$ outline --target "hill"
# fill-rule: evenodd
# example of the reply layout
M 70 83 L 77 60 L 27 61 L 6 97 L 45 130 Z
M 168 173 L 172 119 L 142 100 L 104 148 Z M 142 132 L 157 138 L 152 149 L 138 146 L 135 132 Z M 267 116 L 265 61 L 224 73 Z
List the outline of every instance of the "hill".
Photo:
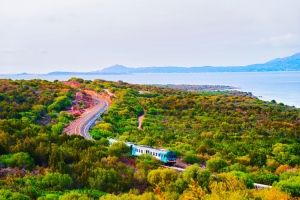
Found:
M 232 196 L 236 199 L 268 199 L 269 195 L 279 196 L 283 199 L 291 199 L 290 195 L 298 196 L 300 185 L 300 144 L 300 110 L 274 101 L 267 102 L 242 93 L 186 91 L 186 87 L 174 89 L 163 87 L 107 81 L 97 79 L 93 81 L 73 78 L 67 83 L 56 80 L 52 82 L 38 79 L 22 80 L 0 79 L 0 199 L 98 199 L 102 200 L 113 199 L 188 199 L 195 194 L 202 199 L 228 199 Z M 73 107 L 86 108 L 86 101 L 78 101 L 85 98 L 85 89 L 105 94 L 107 90 L 115 95 L 108 110 L 90 131 L 93 140 L 87 140 L 78 135 L 63 134 L 63 128 L 76 118 L 67 112 Z M 158 161 L 148 153 L 136 158 L 128 153 L 129 148 L 123 143 L 108 144 L 108 138 L 113 138 L 138 144 L 167 149 L 176 152 L 177 159 L 190 164 L 181 174 L 173 169 L 160 168 Z M 253 190 L 253 182 L 274 186 L 269 190 Z M 142 129 L 138 129 L 138 118 L 144 114 Z
M 119 74 L 142 73 L 193 73 L 216 72 L 257 72 L 280 71 L 300 71 L 300 53 L 297 53 L 291 56 L 283 58 L 277 58 L 268 62 L 260 64 L 253 64 L 245 66 L 205 66 L 183 67 L 174 66 L 152 67 L 144 67 L 132 68 L 117 64 L 100 70 L 89 72 L 63 72 L 61 71 L 51 72 L 46 75 L 86 75 L 109 74 Z
M 300 71 L 300 52 L 291 56 L 283 58 L 278 58 L 262 64 L 255 64 L 244 66 L 223 66 L 215 67 L 211 66 L 193 67 L 178 67 L 174 66 L 158 67 L 133 68 L 129 68 L 124 66 L 119 65 L 115 65 L 111 67 L 105 68 L 99 72 L 122 73 L 190 73 L 213 72 L 254 72 L 277 71 Z

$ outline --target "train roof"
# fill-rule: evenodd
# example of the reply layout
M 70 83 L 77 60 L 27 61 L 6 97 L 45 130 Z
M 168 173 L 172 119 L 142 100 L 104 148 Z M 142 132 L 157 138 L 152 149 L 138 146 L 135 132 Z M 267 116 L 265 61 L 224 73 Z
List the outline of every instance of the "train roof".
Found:
M 159 151 L 168 152 L 172 152 L 166 149 L 158 148 L 149 147 L 151 146 L 142 145 L 132 144 L 136 147 L 137 147 L 145 149 L 150 149 Z
M 109 141 L 113 143 L 116 142 L 123 142 L 128 146 L 132 146 L 130 145 L 137 147 L 145 149 L 150 149 L 162 152 L 167 152 L 165 153 L 170 152 L 172 152 L 166 149 L 160 148 L 154 148 L 149 146 L 143 145 L 141 145 L 135 144 L 131 142 L 127 142 L 121 141 L 117 139 L 110 138 L 109 140 L 108 138 Z

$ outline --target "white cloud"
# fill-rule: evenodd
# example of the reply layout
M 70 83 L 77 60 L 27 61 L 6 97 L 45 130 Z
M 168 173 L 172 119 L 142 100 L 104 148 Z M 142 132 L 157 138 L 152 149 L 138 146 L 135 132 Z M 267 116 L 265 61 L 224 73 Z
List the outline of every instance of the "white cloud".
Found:
M 295 34 L 289 33 L 283 36 L 272 37 L 268 39 L 264 39 L 257 42 L 257 44 L 270 45 L 276 47 L 293 47 L 300 46 L 300 36 Z
M 0 53 L 5 54 L 16 54 L 17 52 L 16 51 L 6 50 L 0 50 Z

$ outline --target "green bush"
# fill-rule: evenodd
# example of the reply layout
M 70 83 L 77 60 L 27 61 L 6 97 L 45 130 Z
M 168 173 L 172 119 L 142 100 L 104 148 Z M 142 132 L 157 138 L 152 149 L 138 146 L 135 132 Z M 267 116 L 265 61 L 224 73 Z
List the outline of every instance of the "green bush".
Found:
M 183 158 L 183 161 L 190 164 L 198 163 L 199 162 L 199 158 L 194 152 L 190 151 L 188 151 Z
M 212 172 L 217 172 L 221 169 L 227 166 L 226 160 L 225 162 L 223 159 L 219 158 L 214 158 L 216 159 L 212 159 L 208 160 L 206 164 L 208 169 Z
M 45 175 L 45 176 L 42 180 L 42 184 L 43 184 L 45 188 L 52 188 L 56 190 L 64 190 L 68 189 L 72 186 L 73 182 L 72 178 L 67 174 L 61 174 L 57 172 L 53 173 L 49 173 Z
M 31 170 L 34 168 L 35 164 L 33 158 L 31 158 L 29 154 L 24 152 L 19 152 L 19 153 L 7 155 L 4 155 L 0 157 L 0 164 L 4 165 L 6 167 L 16 167 L 21 168 L 23 167 L 29 170 Z
M 287 192 L 293 195 L 294 196 L 299 195 L 300 191 L 300 177 L 298 176 L 294 176 L 296 177 L 292 177 L 286 180 L 281 180 L 278 182 L 274 182 L 272 186 L 280 188 L 280 190 Z

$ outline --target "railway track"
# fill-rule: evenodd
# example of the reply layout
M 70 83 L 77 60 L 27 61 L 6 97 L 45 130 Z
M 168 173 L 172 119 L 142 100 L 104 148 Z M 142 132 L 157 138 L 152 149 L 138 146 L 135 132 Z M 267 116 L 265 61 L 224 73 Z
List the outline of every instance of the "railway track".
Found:
M 261 189 L 272 188 L 272 186 L 258 183 L 254 183 L 254 187 L 257 191 L 257 189 Z M 184 168 L 169 166 L 164 165 L 160 165 L 161 167 L 173 169 L 179 172 L 182 172 L 186 170 Z M 210 176 L 215 176 L 216 178 L 216 175 L 212 175 Z

